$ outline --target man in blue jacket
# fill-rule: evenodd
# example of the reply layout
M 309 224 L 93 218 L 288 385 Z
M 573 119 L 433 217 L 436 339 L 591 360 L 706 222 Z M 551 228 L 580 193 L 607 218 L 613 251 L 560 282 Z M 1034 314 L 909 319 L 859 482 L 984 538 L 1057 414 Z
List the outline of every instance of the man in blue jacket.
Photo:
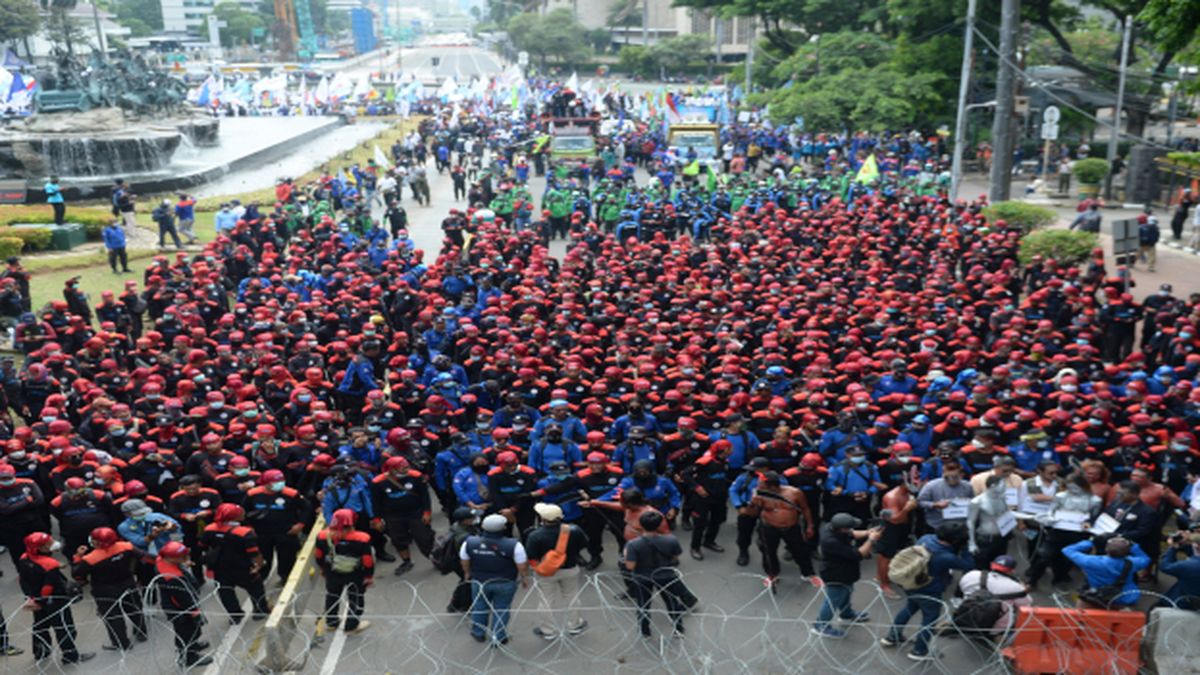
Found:
M 1164 598 L 1160 600 L 1158 606 L 1173 606 L 1183 609 L 1200 610 L 1200 531 L 1194 531 L 1190 534 L 1178 533 L 1172 537 L 1168 548 L 1159 564 L 1159 571 L 1176 578 L 1176 583 L 1170 587 Z M 1179 552 L 1186 554 L 1182 560 L 1178 559 Z
M 363 421 L 363 409 L 369 392 L 380 388 L 375 379 L 373 363 L 364 354 L 358 354 L 346 367 L 344 376 L 337 389 L 341 397 L 341 407 L 349 423 L 357 425 Z
M 116 220 L 108 224 L 102 231 L 102 236 L 108 255 L 108 260 L 114 274 L 129 273 L 128 261 L 126 249 L 126 238 L 124 230 Z M 119 261 L 122 269 L 119 271 L 117 265 Z
M 940 524 L 934 534 L 922 536 L 916 544 L 922 546 L 930 553 L 927 570 L 930 581 L 924 586 L 908 591 L 905 607 L 896 615 L 893 625 L 886 636 L 879 641 L 886 647 L 896 646 L 905 642 L 902 632 L 910 619 L 919 611 L 922 615 L 920 628 L 913 641 L 913 650 L 906 656 L 915 661 L 929 661 L 937 659 L 928 649 L 934 625 L 939 617 L 943 606 L 943 595 L 950 582 L 954 570 L 968 571 L 974 567 L 973 558 L 967 552 L 968 533 L 965 523 L 955 521 Z
M 1118 595 L 1114 597 L 1105 609 L 1116 606 L 1129 606 L 1135 604 L 1140 598 L 1140 590 L 1137 585 L 1136 574 L 1150 565 L 1150 559 L 1136 543 L 1122 537 L 1114 537 L 1105 542 L 1103 555 L 1091 553 L 1095 546 L 1092 540 L 1086 539 L 1075 543 L 1063 549 L 1064 556 L 1084 571 L 1089 589 L 1099 589 L 1106 586 L 1120 584 L 1124 590 Z M 1080 602 L 1081 608 L 1096 608 L 1081 597 Z

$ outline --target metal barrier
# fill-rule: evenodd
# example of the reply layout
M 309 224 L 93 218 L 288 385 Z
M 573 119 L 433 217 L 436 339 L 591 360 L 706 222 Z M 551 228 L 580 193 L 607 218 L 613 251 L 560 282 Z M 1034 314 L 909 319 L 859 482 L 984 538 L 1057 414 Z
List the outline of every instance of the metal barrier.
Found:
M 307 614 L 297 600 L 313 597 L 312 591 L 321 580 L 315 564 L 314 551 L 319 532 L 325 527 L 324 518 L 320 513 L 297 557 L 295 564 L 262 630 L 261 638 L 256 646 L 264 651 L 257 665 L 261 672 L 278 673 L 303 670 L 313 641 L 319 635 L 321 611 L 316 611 L 313 628 L 309 631 L 304 625 L 306 619 L 313 620 L 314 614 Z M 298 637 L 303 643 L 297 643 Z

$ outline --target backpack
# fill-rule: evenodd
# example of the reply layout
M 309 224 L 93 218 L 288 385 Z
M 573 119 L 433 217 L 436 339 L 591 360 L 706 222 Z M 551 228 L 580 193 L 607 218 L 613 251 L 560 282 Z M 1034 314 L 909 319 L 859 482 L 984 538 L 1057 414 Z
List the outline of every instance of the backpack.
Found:
M 431 550 L 429 558 L 436 570 L 445 575 L 455 571 L 459 552 L 459 547 L 455 545 L 455 537 L 452 530 L 437 536 Z
M 952 622 L 956 629 L 966 633 L 990 631 L 1003 614 L 1004 609 L 1003 601 L 1016 599 L 1024 596 L 1026 592 L 1016 592 L 1005 594 L 995 594 L 987 589 L 987 581 L 990 570 L 984 570 L 981 575 L 980 588 L 962 601 L 952 614 Z
M 338 553 L 330 532 L 326 529 L 325 536 L 330 548 L 330 568 L 333 573 L 345 575 L 352 574 L 358 571 L 361 565 L 361 560 L 359 557 Z
M 932 580 L 928 571 L 928 565 L 932 555 L 925 546 L 918 544 L 901 549 L 893 558 L 889 567 L 888 575 L 889 581 L 904 590 L 909 591 L 928 585 Z
M 562 566 L 566 560 L 566 551 L 570 534 L 570 525 L 562 524 L 560 529 L 555 548 L 546 552 L 538 563 L 533 569 L 539 576 L 548 577 L 553 576 Z

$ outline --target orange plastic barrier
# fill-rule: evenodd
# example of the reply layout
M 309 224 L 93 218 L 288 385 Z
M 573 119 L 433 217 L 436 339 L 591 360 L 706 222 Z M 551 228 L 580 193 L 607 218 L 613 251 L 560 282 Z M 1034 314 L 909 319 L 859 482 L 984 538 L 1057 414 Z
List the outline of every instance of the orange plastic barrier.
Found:
M 1134 611 L 1082 610 L 1034 607 L 1020 608 L 1011 645 L 1002 649 L 1001 653 L 1011 665 L 1013 672 L 1023 675 L 1058 673 L 1073 675 L 1112 675 L 1116 673 L 1137 674 L 1139 666 L 1139 654 L 1146 621 L 1145 614 Z

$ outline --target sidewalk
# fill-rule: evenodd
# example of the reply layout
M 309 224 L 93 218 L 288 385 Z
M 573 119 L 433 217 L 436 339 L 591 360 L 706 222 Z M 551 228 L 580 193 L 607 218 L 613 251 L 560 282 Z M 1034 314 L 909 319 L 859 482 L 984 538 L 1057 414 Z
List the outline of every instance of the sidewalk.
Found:
M 1136 285 L 1131 288 L 1131 293 L 1140 301 L 1157 292 L 1162 283 L 1172 283 L 1174 297 L 1185 299 L 1189 293 L 1200 292 L 1200 256 L 1166 245 L 1170 238 L 1170 211 L 1158 210 L 1154 213 L 1158 218 L 1162 235 L 1157 248 L 1156 272 L 1147 272 L 1144 264 L 1135 265 L 1133 279 Z M 1068 227 L 1077 214 L 1075 206 L 1078 200 L 1048 200 L 1043 196 L 1026 200 L 1022 196 L 1025 185 L 1025 180 L 1014 180 L 1012 188 L 1013 198 L 1051 208 L 1058 214 L 1059 220 L 1051 227 L 1063 229 Z M 1102 209 L 1103 223 L 1099 240 L 1106 253 L 1106 262 L 1110 273 L 1115 269 L 1112 253 L 1113 239 L 1111 235 L 1112 221 L 1135 218 L 1142 213 L 1140 208 L 1128 209 L 1121 205 L 1116 208 Z M 965 199 L 987 194 L 987 176 L 982 174 L 968 174 L 965 178 L 960 193 Z

